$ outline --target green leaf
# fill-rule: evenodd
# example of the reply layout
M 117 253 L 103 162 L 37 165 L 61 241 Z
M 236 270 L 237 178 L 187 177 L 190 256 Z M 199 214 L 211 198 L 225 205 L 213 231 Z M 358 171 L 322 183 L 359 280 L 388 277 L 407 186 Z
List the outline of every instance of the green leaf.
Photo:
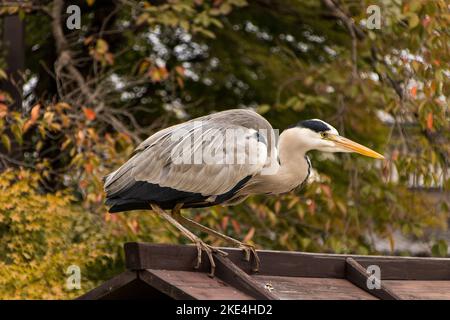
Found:
M 14 137 L 20 145 L 23 143 L 22 133 L 22 129 L 16 124 L 14 124 L 11 126 L 11 130 L 14 136 Z
M 409 29 L 412 29 L 419 25 L 420 20 L 418 15 L 414 13 L 409 13 L 408 16 L 408 23 Z
M 3 144 L 6 149 L 7 149 L 8 153 L 11 152 L 11 142 L 9 138 L 6 134 L 3 134 L 1 139 Z
M 445 240 L 441 239 L 436 242 L 436 244 L 434 244 L 432 248 L 432 252 L 433 256 L 445 257 L 447 256 L 448 248 L 447 242 Z
M 0 78 L 3 79 L 7 79 L 7 75 L 5 71 L 2 69 L 0 69 Z

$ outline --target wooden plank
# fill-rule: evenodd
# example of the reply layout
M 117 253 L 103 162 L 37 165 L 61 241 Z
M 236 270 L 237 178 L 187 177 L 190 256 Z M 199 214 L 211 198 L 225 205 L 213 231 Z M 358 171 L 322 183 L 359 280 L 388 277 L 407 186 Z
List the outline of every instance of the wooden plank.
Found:
M 137 275 L 136 272 L 130 271 L 128 270 L 124 272 L 105 282 L 98 287 L 88 292 L 77 298 L 77 300 L 96 300 L 101 299 L 110 294 L 119 288 L 120 288 L 137 279 Z
M 127 269 L 134 270 L 157 269 L 188 271 L 193 271 L 196 263 L 197 255 L 197 250 L 194 246 L 178 245 L 150 244 L 138 243 L 133 242 L 124 244 L 125 251 L 126 265 Z M 204 262 L 197 271 L 206 272 L 209 270 Z M 202 255 L 203 261 L 207 261 L 208 259 L 205 253 Z
M 378 290 L 377 288 L 369 289 L 367 285 L 367 281 L 370 275 L 369 275 L 364 267 L 360 265 L 357 261 L 350 257 L 346 259 L 346 278 L 355 285 L 371 294 L 376 297 L 383 300 L 401 300 L 400 296 L 396 294 L 389 288 L 384 284 L 384 281 L 380 281 L 380 287 Z
M 187 271 L 194 271 L 194 267 L 197 257 L 197 249 L 192 246 L 145 245 L 136 243 L 127 243 L 125 246 L 127 268 L 134 270 L 151 269 Z M 230 260 L 219 255 L 215 255 L 216 269 L 216 276 L 246 294 L 258 299 L 277 299 L 272 295 L 253 281 L 249 275 L 233 264 Z M 209 271 L 210 265 L 207 257 L 204 252 L 202 258 L 203 263 L 197 271 L 205 272 Z M 242 254 L 240 251 L 234 253 Z
M 423 300 L 427 299 L 440 300 L 450 300 L 450 281 L 441 281 L 437 280 L 433 281 L 403 280 L 387 280 L 383 282 L 397 293 L 402 299 L 414 299 Z
M 281 276 L 306 277 L 346 278 L 346 260 L 349 256 L 354 259 L 365 268 L 369 265 L 376 264 L 381 267 L 383 280 L 450 280 L 450 259 L 440 258 L 427 258 L 405 257 L 347 255 L 327 254 L 320 254 L 297 252 L 288 252 L 265 250 L 257 250 L 261 261 L 260 275 L 276 275 Z M 170 245 L 142 243 L 126 243 L 125 247 L 127 267 L 132 270 L 151 269 L 162 269 L 191 271 L 196 262 L 196 248 L 192 246 Z M 229 258 L 234 264 L 247 273 L 251 274 L 250 265 L 243 259 L 242 250 L 231 248 L 222 248 L 229 254 Z M 207 272 L 206 263 L 198 271 Z
M 291 300 L 327 300 L 331 299 L 348 300 L 374 300 L 378 299 L 344 279 L 322 278 L 268 276 L 256 275 L 252 277 L 263 286 L 267 286 L 272 288 L 274 294 L 282 299 Z
M 215 254 L 216 270 L 216 276 L 231 285 L 247 294 L 248 294 L 259 300 L 278 300 L 279 298 L 266 289 L 253 279 L 246 273 L 238 267 L 226 257 L 224 257 L 219 254 Z
M 178 288 L 187 293 L 196 299 L 205 300 L 253 300 L 252 296 L 244 293 L 231 286 L 225 282 L 216 277 L 214 278 L 209 277 L 206 273 L 184 271 L 162 270 L 151 270 L 151 272 L 172 285 L 173 286 Z
M 154 272 L 154 270 L 148 269 L 138 271 L 139 278 L 152 287 L 176 300 L 194 300 L 195 296 L 180 289 L 171 284 L 168 280 L 160 276 L 160 274 Z

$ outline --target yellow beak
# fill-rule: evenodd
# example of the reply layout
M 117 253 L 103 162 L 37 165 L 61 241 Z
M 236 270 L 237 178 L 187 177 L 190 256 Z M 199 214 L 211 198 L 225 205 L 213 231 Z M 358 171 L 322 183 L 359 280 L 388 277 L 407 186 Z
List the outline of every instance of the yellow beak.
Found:
M 328 134 L 325 138 L 334 142 L 339 146 L 351 152 L 355 152 L 366 156 L 378 159 L 384 159 L 384 156 L 368 148 L 349 139 L 336 135 L 332 134 Z

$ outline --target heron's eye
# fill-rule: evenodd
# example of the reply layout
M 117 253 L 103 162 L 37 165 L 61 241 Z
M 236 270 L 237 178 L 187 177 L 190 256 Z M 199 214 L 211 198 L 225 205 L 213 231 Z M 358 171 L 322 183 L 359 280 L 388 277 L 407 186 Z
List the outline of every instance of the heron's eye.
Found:
M 326 132 L 321 132 L 320 134 L 323 139 L 324 137 L 324 139 L 328 137 L 328 133 Z

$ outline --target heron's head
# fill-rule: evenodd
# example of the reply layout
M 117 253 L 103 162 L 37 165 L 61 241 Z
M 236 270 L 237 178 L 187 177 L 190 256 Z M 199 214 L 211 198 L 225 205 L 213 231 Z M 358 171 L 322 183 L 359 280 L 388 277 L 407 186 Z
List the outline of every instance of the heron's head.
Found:
M 334 127 L 324 121 L 317 119 L 313 119 L 309 120 L 300 121 L 300 122 L 285 131 L 290 131 L 297 141 L 301 141 L 302 146 L 306 151 L 313 150 L 317 150 L 325 152 L 355 152 L 370 157 L 380 159 L 384 159 L 384 156 L 368 148 L 349 139 L 342 137 Z

